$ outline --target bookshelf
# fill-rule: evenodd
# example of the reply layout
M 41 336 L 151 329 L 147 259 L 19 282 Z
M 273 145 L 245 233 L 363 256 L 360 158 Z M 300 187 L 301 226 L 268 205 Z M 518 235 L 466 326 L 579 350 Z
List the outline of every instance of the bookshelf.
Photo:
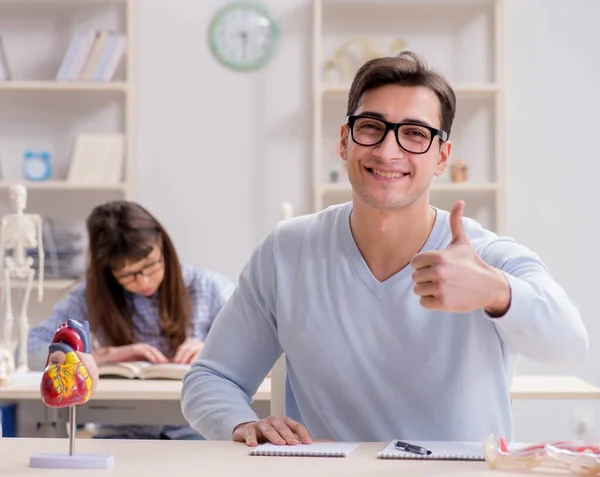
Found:
M 432 182 L 431 200 L 434 205 L 450 210 L 458 199 L 466 201 L 466 214 L 481 222 L 483 226 L 500 233 L 506 231 L 506 131 L 505 118 L 506 58 L 505 0 L 313 0 L 313 67 L 312 86 L 313 94 L 312 189 L 314 210 L 320 210 L 330 205 L 351 200 L 352 192 L 343 163 L 337 152 L 340 126 L 344 120 L 350 83 L 356 70 L 375 51 L 383 55 L 394 54 L 403 49 L 415 51 L 448 78 L 457 95 L 457 111 L 450 140 L 453 144 L 451 160 L 462 160 L 468 164 L 468 176 L 465 182 L 453 182 L 449 171 Z M 329 62 L 337 55 L 337 68 Z
M 77 191 L 99 191 L 97 190 L 115 191 L 122 190 L 124 194 L 127 194 L 128 186 L 126 182 L 119 184 L 112 185 L 96 184 L 86 184 L 70 183 L 63 180 L 58 180 L 56 181 L 50 180 L 36 182 L 34 181 L 0 181 L 0 190 L 5 190 L 16 184 L 25 184 L 29 191 L 42 190 L 61 190 L 66 191 L 70 190 Z
M 47 81 L 6 81 L 0 83 L 0 90 L 7 91 L 72 91 L 103 92 L 101 91 L 127 93 L 128 86 L 128 82 L 93 83 L 87 82 L 69 82 Z
M 0 0 L 0 35 L 4 60 L 10 74 L 0 81 L 0 214 L 9 213 L 8 188 L 14 184 L 24 184 L 28 192 L 26 212 L 41 214 L 51 231 L 60 229 L 56 236 L 78 236 L 71 252 L 57 252 L 58 256 L 72 252 L 70 271 L 65 273 L 60 266 L 45 270 L 45 289 L 58 292 L 68 289 L 83 271 L 87 241 L 85 234 L 85 219 L 94 206 L 112 199 L 130 199 L 134 196 L 136 139 L 137 49 L 139 0 Z M 74 160 L 86 160 L 79 169 L 94 175 L 93 163 L 99 156 L 75 155 L 76 138 L 90 133 L 122 137 L 112 176 L 118 180 L 81 180 L 69 173 Z M 23 169 L 23 156 L 26 150 L 47 151 L 51 154 L 52 174 L 47 180 L 26 180 Z M 75 38 L 85 36 L 93 38 L 86 47 L 75 48 Z M 46 249 L 46 265 L 52 254 Z M 52 300 L 53 294 L 45 295 L 44 301 Z M 74 64 L 76 57 L 80 61 L 79 70 Z M 67 56 L 72 49 L 70 63 Z M 92 61 L 94 46 L 97 50 Z M 72 74 L 65 77 L 67 69 Z

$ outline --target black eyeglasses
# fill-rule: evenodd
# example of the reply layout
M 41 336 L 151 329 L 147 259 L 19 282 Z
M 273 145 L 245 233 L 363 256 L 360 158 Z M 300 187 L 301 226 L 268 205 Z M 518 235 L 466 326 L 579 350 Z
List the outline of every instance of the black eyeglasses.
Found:
M 375 146 L 381 143 L 387 135 L 390 130 L 393 131 L 398 145 L 407 152 L 415 154 L 425 154 L 430 148 L 434 138 L 438 136 L 445 142 L 449 135 L 444 131 L 430 126 L 412 122 L 393 123 L 369 116 L 357 115 L 347 116 L 346 121 L 350 128 L 352 140 L 356 143 L 363 146 Z
M 160 257 L 152 261 L 145 264 L 143 268 L 138 271 L 125 274 L 114 277 L 123 285 L 129 285 L 135 283 L 137 280 L 138 276 L 142 276 L 147 277 L 151 276 L 155 274 L 162 268 L 163 262 L 163 256 L 161 252 Z

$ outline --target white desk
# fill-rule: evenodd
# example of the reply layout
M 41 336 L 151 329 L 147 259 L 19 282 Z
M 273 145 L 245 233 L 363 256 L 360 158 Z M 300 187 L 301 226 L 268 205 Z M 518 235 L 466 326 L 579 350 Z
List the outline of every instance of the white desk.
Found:
M 34 453 L 68 453 L 68 442 L 64 439 L 0 438 L 0 476 L 16 475 L 20 476 L 37 475 L 64 477 L 66 475 L 128 477 L 133 475 L 154 476 L 176 475 L 177 477 L 196 476 L 227 477 L 237 476 L 252 477 L 278 476 L 293 477 L 370 477 L 374 476 L 383 477 L 411 476 L 428 477 L 443 475 L 478 477 L 510 477 L 532 475 L 531 473 L 505 472 L 490 469 L 486 462 L 415 461 L 383 460 L 375 458 L 377 453 L 386 443 L 363 443 L 346 458 L 290 457 L 267 457 L 249 456 L 247 447 L 240 443 L 215 441 L 167 441 L 101 440 L 83 439 L 75 441 L 75 453 L 106 453 L 113 454 L 115 462 L 113 470 L 71 471 L 29 468 L 29 458 Z
M 561 375 L 516 375 L 511 388 L 511 396 L 513 400 L 518 399 L 540 400 L 551 399 L 600 399 L 600 388 L 593 385 L 575 376 Z M 140 400 L 161 401 L 180 400 L 182 382 L 173 380 L 152 380 L 106 379 L 100 379 L 93 400 Z M 0 386 L 0 400 L 40 400 L 39 384 L 41 380 L 41 372 L 32 372 L 21 375 L 15 375 L 15 379 L 10 383 L 4 386 Z M 267 377 L 260 386 L 254 397 L 254 401 L 269 401 L 271 396 L 271 380 Z
M 182 425 L 187 424 L 182 415 L 180 405 L 181 382 L 168 380 L 148 380 L 100 379 L 94 398 L 86 404 L 77 408 L 77 421 L 81 423 L 87 422 L 117 424 L 163 424 Z M 41 373 L 30 373 L 16 377 L 13 382 L 0 388 L 0 401 L 18 403 L 18 432 L 20 436 L 28 437 L 41 435 L 60 436 L 64 435 L 67 409 L 58 410 L 46 408 L 40 399 L 39 388 Z M 573 376 L 547 375 L 549 376 L 516 376 L 511 387 L 511 400 L 591 400 L 600 399 L 600 388 Z M 253 400 L 253 407 L 260 417 L 265 417 L 270 414 L 271 381 L 267 378 L 261 385 Z M 48 428 L 43 432 L 38 429 L 40 422 Z
M 76 419 L 78 423 L 117 424 L 125 424 L 188 425 L 182 414 L 180 401 L 182 382 L 173 380 L 108 379 L 102 377 L 99 381 L 94 397 L 86 405 L 77 406 Z M 18 435 L 25 437 L 36 437 L 40 436 L 61 437 L 66 436 L 67 409 L 51 409 L 43 405 L 40 395 L 41 372 L 32 372 L 15 376 L 12 382 L 4 386 L 0 386 L 0 401 L 18 403 L 17 411 Z M 269 416 L 271 389 L 270 378 L 266 378 L 259 388 L 253 399 L 252 407 L 259 416 L 264 417 Z
M 127 401 L 131 400 L 166 401 L 180 401 L 182 382 L 175 380 L 151 380 L 129 379 L 111 379 L 101 378 L 98 383 L 93 400 L 120 400 Z M 40 400 L 40 392 L 41 372 L 32 372 L 15 376 L 12 382 L 0 387 L 0 400 Z M 271 393 L 270 378 L 265 378 L 254 397 L 254 401 L 269 401 Z
M 600 388 L 577 377 L 566 375 L 539 375 L 523 376 L 516 375 L 511 388 L 511 400 L 593 400 L 600 399 Z

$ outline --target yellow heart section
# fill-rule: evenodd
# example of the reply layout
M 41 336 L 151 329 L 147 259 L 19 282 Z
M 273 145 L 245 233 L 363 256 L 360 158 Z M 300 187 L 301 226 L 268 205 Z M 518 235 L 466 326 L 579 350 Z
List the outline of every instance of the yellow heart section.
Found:
M 76 398 L 78 401 L 72 404 L 82 404 L 88 401 L 91 396 L 92 388 L 92 379 L 87 369 L 73 350 L 65 354 L 65 360 L 63 364 L 53 363 L 48 365 L 45 373 L 48 379 L 50 379 L 52 387 L 60 397 L 60 401 Z

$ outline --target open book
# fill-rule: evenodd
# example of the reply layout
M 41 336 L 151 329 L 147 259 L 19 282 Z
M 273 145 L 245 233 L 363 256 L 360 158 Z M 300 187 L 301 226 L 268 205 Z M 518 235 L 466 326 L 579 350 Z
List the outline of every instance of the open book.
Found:
M 168 363 L 160 364 L 153 364 L 149 362 L 138 361 L 134 362 L 130 362 L 110 363 L 99 365 L 99 373 L 100 377 L 109 378 L 150 379 L 161 379 L 182 380 L 184 375 L 190 368 L 189 364 Z

